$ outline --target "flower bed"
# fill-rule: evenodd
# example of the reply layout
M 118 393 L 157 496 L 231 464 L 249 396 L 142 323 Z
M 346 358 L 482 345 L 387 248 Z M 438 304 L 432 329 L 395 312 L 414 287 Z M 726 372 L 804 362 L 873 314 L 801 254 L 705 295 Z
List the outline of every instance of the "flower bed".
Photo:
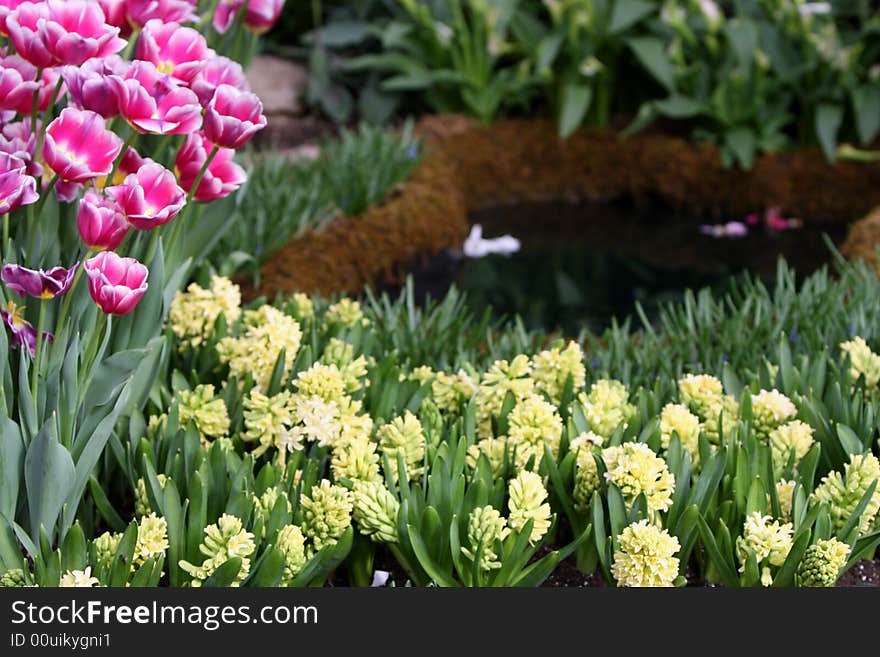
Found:
M 1 554 L 5 585 L 89 582 L 114 585 L 239 586 L 370 585 L 376 569 L 388 569 L 399 584 L 538 586 L 544 582 L 618 585 L 830 586 L 862 559 L 871 558 L 880 538 L 876 413 L 880 410 L 880 358 L 857 334 L 874 332 L 880 315 L 864 312 L 863 299 L 877 293 L 880 282 L 864 265 L 845 265 L 837 282 L 820 271 L 798 291 L 784 269 L 773 297 L 760 286 L 743 289 L 741 298 L 699 308 L 670 307 L 665 331 L 642 335 L 613 332 L 586 346 L 524 334 L 511 325 L 490 328 L 465 316 L 456 296 L 425 310 L 412 309 L 405 297 L 370 301 L 364 307 L 346 297 L 331 305 L 298 293 L 275 306 L 241 307 L 237 288 L 220 277 L 177 294 L 170 315 L 172 377 L 160 384 L 144 414 L 133 414 L 125 429 L 140 439 L 117 443 L 96 473 L 73 530 L 55 555 L 79 569 L 55 570 L 39 555 L 34 569 L 7 550 Z M 670 318 L 690 313 L 692 330 L 717 339 L 695 339 Z M 788 305 L 785 321 L 763 311 Z
M 714 146 L 697 147 L 682 139 L 656 134 L 623 138 L 611 131 L 582 130 L 563 142 L 550 122 L 535 120 L 509 120 L 483 127 L 461 117 L 444 116 L 424 118 L 419 127 L 428 138 L 424 161 L 398 195 L 361 216 L 332 223 L 323 233 L 308 234 L 292 240 L 263 266 L 261 292 L 270 296 L 295 289 L 325 293 L 356 292 L 368 283 L 399 281 L 416 258 L 460 245 L 467 232 L 467 213 L 488 206 L 573 197 L 606 199 L 623 196 L 642 198 L 729 220 L 775 205 L 813 225 L 844 224 L 857 220 L 880 203 L 880 166 L 849 162 L 827 163 L 819 149 L 760 157 L 751 171 L 724 168 Z

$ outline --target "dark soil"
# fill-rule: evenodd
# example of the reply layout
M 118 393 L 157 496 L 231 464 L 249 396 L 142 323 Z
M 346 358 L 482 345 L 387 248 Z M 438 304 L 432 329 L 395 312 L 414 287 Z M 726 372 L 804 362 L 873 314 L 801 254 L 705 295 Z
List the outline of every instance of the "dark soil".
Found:
M 841 577 L 837 584 L 838 587 L 872 587 L 880 586 L 880 559 L 872 561 L 864 560 L 858 563 L 851 569 Z

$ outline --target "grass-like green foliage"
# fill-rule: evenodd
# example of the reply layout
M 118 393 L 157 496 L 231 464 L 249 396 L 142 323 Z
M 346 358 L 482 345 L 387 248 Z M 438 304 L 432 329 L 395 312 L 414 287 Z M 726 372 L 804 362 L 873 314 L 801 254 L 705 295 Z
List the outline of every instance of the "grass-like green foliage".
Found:
M 235 211 L 238 215 L 211 255 L 210 260 L 220 271 L 231 272 L 239 268 L 255 272 L 264 261 L 290 239 L 309 231 L 318 231 L 339 215 L 352 217 L 364 212 L 370 205 L 382 202 L 394 187 L 408 178 L 420 159 L 420 144 L 413 136 L 410 123 L 398 133 L 377 126 L 363 124 L 356 130 L 343 129 L 338 138 L 328 138 L 321 145 L 320 154 L 316 159 L 290 162 L 278 153 L 254 154 L 248 182 L 237 192 L 241 200 Z

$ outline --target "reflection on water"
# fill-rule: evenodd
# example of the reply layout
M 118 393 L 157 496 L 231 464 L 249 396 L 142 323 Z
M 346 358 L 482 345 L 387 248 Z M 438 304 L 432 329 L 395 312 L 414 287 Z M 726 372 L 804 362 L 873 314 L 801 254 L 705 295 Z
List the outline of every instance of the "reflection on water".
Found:
M 652 320 L 661 304 L 681 298 L 687 288 L 710 287 L 720 291 L 728 289 L 731 277 L 746 271 L 770 281 L 775 274 L 778 256 L 783 255 L 799 276 L 810 273 L 829 260 L 829 251 L 823 239 L 823 231 L 836 243 L 843 240 L 845 229 L 808 224 L 804 229 L 774 233 L 758 227 L 742 238 L 718 238 L 700 233 L 699 224 L 724 222 L 741 218 L 723 217 L 707 221 L 706 217 L 688 217 L 672 211 L 638 208 L 631 203 L 575 203 L 559 201 L 488 209 L 471 214 L 471 222 L 482 224 L 485 237 L 510 233 L 522 241 L 522 252 L 511 256 L 494 256 L 464 261 L 450 271 L 446 284 L 453 282 L 468 293 L 472 309 L 477 313 L 492 305 L 496 315 L 520 314 L 528 328 L 562 329 L 568 334 L 576 334 L 584 326 L 599 332 L 610 324 L 613 316 L 621 320 L 634 313 L 637 300 Z M 434 281 L 432 296 L 439 292 Z

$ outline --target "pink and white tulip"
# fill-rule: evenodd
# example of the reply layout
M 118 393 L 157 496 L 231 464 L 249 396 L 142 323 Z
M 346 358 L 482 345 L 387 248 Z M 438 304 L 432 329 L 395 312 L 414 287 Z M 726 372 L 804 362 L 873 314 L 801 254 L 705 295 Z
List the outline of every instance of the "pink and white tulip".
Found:
M 47 16 L 38 22 L 38 35 L 46 48 L 52 54 L 54 64 L 79 65 L 94 57 L 104 57 L 117 53 L 125 47 L 126 41 L 119 37 L 119 28 L 107 24 L 104 13 L 99 4 L 90 0 L 46 0 Z
M 255 94 L 238 89 L 228 84 L 221 84 L 216 89 L 214 95 L 205 108 L 204 129 L 206 137 L 213 143 L 223 148 L 237 149 L 243 146 L 260 130 L 266 126 L 267 120 L 263 113 L 262 103 Z
M 66 107 L 47 127 L 41 153 L 44 161 L 59 177 L 62 181 L 82 183 L 99 177 L 108 175 L 116 158 L 122 149 L 123 142 L 116 134 L 106 129 L 104 119 L 95 112 Z
M 193 197 L 197 202 L 208 202 L 227 196 L 239 188 L 246 180 L 246 174 L 243 168 L 234 162 L 235 151 L 231 149 L 219 149 L 206 170 Z M 190 192 L 214 145 L 201 133 L 195 133 L 188 136 L 177 155 L 175 165 L 182 188 Z
M 111 251 L 104 251 L 85 261 L 84 266 L 89 282 L 89 291 L 94 301 L 105 314 L 124 315 L 132 312 L 148 289 L 148 268 L 133 258 L 124 258 Z
M 98 194 L 93 191 L 88 190 L 80 202 L 77 218 L 78 231 L 83 242 L 92 251 L 114 250 L 119 246 L 131 228 L 121 207 L 113 197 Z
M 203 106 L 207 105 L 213 96 L 216 89 L 220 84 L 227 84 L 242 90 L 250 90 L 242 67 L 239 63 L 226 57 L 218 55 L 208 60 L 197 73 L 190 83 L 190 88 L 195 92 Z
M 160 73 L 153 63 L 145 61 L 135 61 L 122 78 L 111 78 L 116 86 L 116 92 L 120 113 L 138 132 L 156 134 L 187 134 L 198 130 L 202 123 L 201 106 L 195 93 L 188 88 L 177 86 L 168 75 Z
M 29 176 L 40 177 L 43 171 L 43 167 L 34 157 L 36 145 L 36 138 L 31 131 L 30 121 L 17 121 L 4 125 L 0 131 L 0 152 L 8 154 L 21 159 L 25 164 L 26 172 Z M 39 131 L 40 125 L 38 120 L 37 125 Z
M 45 22 L 49 15 L 49 6 L 44 2 L 23 2 L 6 16 L 6 29 L 15 49 L 20 56 L 38 68 L 45 68 L 51 66 L 55 63 L 55 58 L 39 34 L 39 22 Z
M 258 34 L 268 31 L 277 21 L 286 0 L 220 0 L 212 20 L 213 27 L 220 33 L 225 33 L 231 26 L 243 5 L 247 4 L 244 14 L 244 24 L 250 30 Z
M 0 215 L 10 213 L 22 206 L 31 204 L 37 201 L 39 197 L 36 191 L 36 179 L 26 174 L 26 162 L 16 156 L 5 153 L 0 153 Z
M 138 27 L 143 27 L 150 19 L 158 19 L 166 23 L 170 22 L 185 23 L 198 22 L 198 16 L 196 12 L 197 6 L 197 0 L 127 0 L 126 7 L 129 22 Z
M 180 211 L 186 203 L 186 194 L 178 184 L 173 173 L 154 161 L 148 160 L 133 174 L 128 175 L 122 185 L 106 188 L 106 193 L 116 200 L 124 212 L 130 224 L 139 230 L 149 230 L 171 221 Z
M 6 18 L 10 12 L 26 1 L 27 0 L 0 0 L 0 35 L 9 36 L 6 28 Z
M 24 59 L 16 55 L 10 55 L 0 59 L 0 108 L 11 110 L 23 115 L 30 114 L 33 109 L 34 92 L 38 92 L 37 103 L 37 110 L 44 113 L 54 97 L 59 75 L 55 69 L 43 69 L 40 79 L 37 79 L 38 69 Z M 55 99 L 56 101 L 66 92 L 63 84 Z
M 196 30 L 173 22 L 164 23 L 156 18 L 147 22 L 138 40 L 136 53 L 138 59 L 152 62 L 161 73 L 167 74 L 180 83 L 188 84 L 203 66 L 206 60 L 210 59 L 213 53 L 208 47 L 205 38 Z

